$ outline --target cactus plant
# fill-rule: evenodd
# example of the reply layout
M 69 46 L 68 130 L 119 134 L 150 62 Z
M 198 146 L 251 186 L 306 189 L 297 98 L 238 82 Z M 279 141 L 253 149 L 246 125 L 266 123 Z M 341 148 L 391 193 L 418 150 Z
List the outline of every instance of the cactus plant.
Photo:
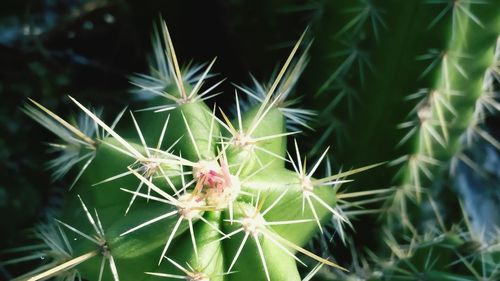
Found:
M 259 97 L 244 89 L 259 102 L 247 104 L 243 113 L 239 95 L 235 93 L 236 113 L 233 121 L 220 109 L 220 119 L 214 106 L 212 110 L 203 102 L 220 82 L 201 92 L 215 60 L 203 69 L 204 65 L 190 65 L 181 69 L 165 22 L 153 34 L 154 57 L 150 74 L 134 75 L 131 80 L 136 87 L 136 93 L 145 99 L 145 108 L 130 113 L 132 126 L 119 133 L 117 127 L 122 121 L 125 110 L 109 125 L 102 120 L 101 114 L 84 106 L 74 98 L 69 97 L 83 113 L 78 123 L 68 122 L 34 100 L 23 108 L 25 112 L 60 138 L 62 143 L 51 144 L 58 156 L 49 163 L 55 178 L 63 177 L 73 166 L 79 170 L 69 189 L 64 207 L 57 216 L 35 229 L 35 234 L 43 243 L 35 252 L 6 263 L 45 258 L 48 262 L 15 280 L 42 280 L 53 277 L 59 280 L 72 280 L 78 277 L 93 280 L 155 280 L 163 278 L 183 278 L 189 280 L 247 280 L 250 275 L 256 280 L 301 280 L 296 263 L 305 264 L 297 253 L 340 270 L 344 268 L 303 248 L 331 214 L 344 223 L 349 221 L 338 209 L 337 185 L 347 181 L 348 176 L 378 166 L 372 165 L 318 178 L 313 177 L 327 154 L 328 148 L 308 171 L 296 140 L 292 150 L 287 152 L 287 137 L 298 132 L 287 132 L 286 121 L 304 124 L 307 111 L 290 109 L 285 99 L 303 69 L 305 56 L 294 62 L 303 36 L 298 41 L 270 87 Z

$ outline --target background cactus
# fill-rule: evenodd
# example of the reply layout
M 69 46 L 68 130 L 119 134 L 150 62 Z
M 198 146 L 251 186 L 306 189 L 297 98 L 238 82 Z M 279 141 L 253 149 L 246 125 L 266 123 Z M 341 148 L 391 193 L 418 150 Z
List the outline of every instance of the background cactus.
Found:
M 111 146 L 99 145 L 94 148 L 89 142 L 74 142 L 73 146 L 87 147 L 77 156 L 86 156 L 70 173 L 77 177 L 87 160 L 93 159 L 70 194 L 80 194 L 86 205 L 97 208 L 102 222 L 101 207 L 111 205 L 115 197 L 124 202 L 127 221 L 134 222 L 134 213 L 154 204 L 153 195 L 169 201 L 142 182 L 148 182 L 168 191 L 172 190 L 168 182 L 158 181 L 154 174 L 145 172 L 141 165 L 154 169 L 158 165 L 143 161 L 123 144 L 130 143 L 132 148 L 142 155 L 148 151 L 153 157 L 164 157 L 182 150 L 182 158 L 193 162 L 226 155 L 230 174 L 249 175 L 273 159 L 266 169 L 283 170 L 283 165 L 291 170 L 297 169 L 296 178 L 304 179 L 308 172 L 301 172 L 293 138 L 296 138 L 302 153 L 323 163 L 314 169 L 316 178 L 328 178 L 332 172 L 389 160 L 389 165 L 374 172 L 354 174 L 355 184 L 340 182 L 333 188 L 332 211 L 310 197 L 311 203 L 305 198 L 304 214 L 312 222 L 296 223 L 296 230 L 309 225 L 311 233 L 287 236 L 276 227 L 277 233 L 320 256 L 331 256 L 337 263 L 351 271 L 334 270 L 303 258 L 309 269 L 298 266 L 305 280 L 498 280 L 498 37 L 500 33 L 499 7 L 495 1 L 262 1 L 260 9 L 255 9 L 254 2 L 230 1 L 210 4 L 203 8 L 212 11 L 209 23 L 226 32 L 207 48 L 224 50 L 217 62 L 180 69 L 184 81 L 179 84 L 176 69 L 161 68 L 162 48 L 157 38 L 150 65 L 153 71 L 130 77 L 139 106 L 133 109 L 153 108 L 162 112 L 134 111 L 132 120 L 127 112 L 114 128 L 124 142 L 116 141 L 107 131 L 94 131 L 95 119 L 81 118 L 82 129 L 92 140 L 102 140 L 135 156 L 120 153 Z M 231 138 L 245 141 L 244 134 L 258 113 L 259 104 L 276 101 L 264 119 L 267 127 L 259 137 L 278 134 L 270 143 L 256 146 L 282 156 L 277 158 L 259 149 L 251 153 L 229 146 Z M 290 63 L 281 80 L 276 70 L 268 84 L 264 83 L 277 57 L 282 57 L 306 25 L 311 26 L 306 38 L 314 38 L 312 45 L 303 48 L 303 55 Z M 210 103 L 199 116 L 191 102 L 180 107 L 185 107 L 184 117 L 172 101 L 183 104 L 193 92 L 201 94 L 212 85 L 218 85 L 205 94 L 225 92 L 213 98 L 223 108 L 224 114 Z M 183 173 L 188 184 L 190 168 L 170 162 L 159 165 L 172 178 L 172 187 L 182 186 Z M 173 239 L 172 249 L 189 248 L 193 253 L 189 224 L 179 226 L 182 237 Z M 141 9 L 135 3 L 108 4 L 126 16 L 128 9 L 134 10 L 135 18 L 154 13 L 147 8 Z M 216 237 L 222 234 L 199 221 L 192 225 L 195 239 L 200 246 L 199 237 Z M 230 106 L 233 88 L 205 71 L 214 68 L 239 86 L 236 102 L 240 106 Z M 195 271 L 172 256 L 161 264 L 165 271 Z M 206 218 L 224 232 L 238 229 L 239 224 L 224 225 L 224 216 L 206 214 Z M 242 263 L 259 267 L 264 281 L 266 278 L 256 243 L 252 255 Z M 184 10 L 177 1 L 165 5 L 168 22 L 177 22 L 176 11 Z M 223 273 L 230 267 L 227 264 L 237 252 L 239 244 L 229 247 L 223 268 L 215 262 L 210 265 Z M 191 38 L 179 44 L 180 59 L 197 45 Z M 124 98 L 106 106 L 105 115 L 95 110 L 98 117 L 121 111 L 116 105 L 125 105 Z M 122 168 L 135 162 L 132 167 L 143 179 L 131 174 L 111 181 L 104 180 L 128 171 Z M 161 220 L 123 236 L 123 239 L 160 227 Z M 62 262 L 82 251 L 74 248 L 73 255 L 67 247 L 53 260 Z M 193 29 L 174 25 L 174 34 L 193 34 Z M 42 239 L 57 226 L 40 227 L 37 233 Z M 69 206 L 82 212 L 78 197 L 68 198 Z M 135 223 L 123 227 L 129 229 L 147 221 L 136 214 Z M 280 214 L 266 220 L 294 220 L 302 214 L 284 218 Z M 232 167 L 246 159 L 255 159 L 243 169 Z M 100 181 L 87 195 L 77 190 Z M 171 84 L 172 98 L 157 92 Z M 265 205 L 282 195 L 274 190 L 269 199 L 265 199 Z M 304 97 L 298 104 L 290 97 L 295 91 Z M 198 249 L 200 253 L 214 253 L 212 245 Z M 100 268 L 91 261 L 80 264 L 81 270 L 87 267 Z M 92 230 L 86 221 L 79 220 L 81 230 Z M 369 196 L 368 199 L 345 202 L 353 196 Z M 106 165 L 106 158 L 122 159 L 114 165 Z M 204 48 L 195 55 L 210 61 Z M 5 268 L 11 269 L 18 260 L 10 258 Z M 214 78 L 197 90 L 196 82 Z M 63 277 L 70 279 L 78 273 L 68 270 Z M 148 219 L 169 211 L 152 211 Z M 252 69 L 252 78 L 243 78 L 247 69 Z M 71 186 L 74 177 L 66 177 L 66 186 Z M 192 121 L 198 115 L 206 124 Z M 144 138 L 142 142 L 135 127 L 139 127 Z M 235 201 L 252 201 L 246 195 Z M 210 134 L 214 140 L 197 139 Z M 277 206 L 290 199 L 286 195 L 278 203 Z M 284 132 L 303 132 L 289 137 Z M 200 142 L 201 150 L 189 145 Z M 224 115 L 232 116 L 232 127 Z M 269 179 L 259 179 L 259 184 L 268 183 Z M 165 245 L 167 237 L 157 237 Z M 53 109 L 53 102 L 42 102 Z M 179 257 L 181 260 L 192 260 L 193 257 Z M 37 110 L 26 108 L 33 116 Z M 332 147 L 326 153 L 324 149 L 329 143 Z M 324 213 L 313 214 L 316 207 Z M 65 224 L 73 219 L 62 217 Z M 240 123 L 236 117 L 244 112 Z M 164 134 L 161 133 L 170 115 Z M 209 153 L 209 143 L 215 148 Z M 186 128 L 193 130 L 192 138 Z M 138 71 L 130 67 L 126 72 Z M 322 223 L 314 223 L 317 216 Z M 275 81 L 281 81 L 272 89 Z

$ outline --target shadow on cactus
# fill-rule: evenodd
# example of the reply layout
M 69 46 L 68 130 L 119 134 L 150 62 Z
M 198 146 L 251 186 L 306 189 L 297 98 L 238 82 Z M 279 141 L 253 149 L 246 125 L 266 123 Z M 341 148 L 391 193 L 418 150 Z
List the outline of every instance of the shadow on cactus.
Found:
M 51 163 L 55 178 L 63 177 L 73 166 L 78 170 L 77 176 L 66 197 L 66 203 L 59 216 L 33 230 L 42 243 L 33 247 L 12 249 L 19 257 L 9 263 L 43 259 L 39 266 L 15 280 L 43 280 L 54 277 L 58 280 L 149 280 L 174 279 L 199 280 L 254 280 L 301 280 L 296 263 L 305 265 L 305 257 L 340 270 L 346 270 L 326 257 L 321 257 L 305 249 L 304 245 L 318 232 L 323 232 L 323 224 L 333 217 L 343 224 L 350 225 L 340 208 L 346 198 L 365 196 L 368 192 L 337 197 L 338 189 L 348 176 L 378 166 L 372 165 L 320 178 L 314 177 L 328 150 L 308 169 L 296 141 L 293 149 L 287 151 L 287 138 L 301 131 L 288 132 L 286 122 L 295 126 L 306 125 L 308 111 L 289 108 L 285 99 L 304 68 L 305 54 L 298 60 L 293 60 L 300 47 L 302 36 L 297 42 L 272 84 L 259 94 L 254 94 L 247 88 L 239 88 L 259 102 L 249 103 L 242 109 L 239 93 L 235 91 L 236 109 L 232 120 L 216 105 L 211 109 L 203 102 L 214 95 L 213 91 L 222 81 L 206 86 L 214 60 L 208 65 L 180 66 L 166 24 L 162 23 L 153 36 L 154 53 L 150 74 L 135 74 L 130 81 L 137 87 L 134 91 L 146 104 L 143 108 L 130 112 L 130 127 L 123 126 L 125 109 L 108 125 L 99 114 L 69 97 L 84 114 L 78 125 L 67 122 L 35 101 L 25 107 L 26 113 L 62 139 L 61 143 L 51 145 L 58 155 Z

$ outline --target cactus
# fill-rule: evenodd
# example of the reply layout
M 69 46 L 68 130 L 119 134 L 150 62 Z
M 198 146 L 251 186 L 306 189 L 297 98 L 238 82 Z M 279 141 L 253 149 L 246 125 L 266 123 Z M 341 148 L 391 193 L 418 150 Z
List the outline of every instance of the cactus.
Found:
M 145 107 L 130 113 L 131 125 L 128 129 L 122 124 L 126 110 L 121 111 L 111 124 L 104 122 L 100 112 L 88 108 L 70 96 L 70 100 L 84 113 L 78 123 L 66 121 L 33 99 L 23 110 L 61 139 L 60 143 L 50 144 L 58 155 L 48 163 L 56 180 L 65 176 L 70 169 L 77 168 L 78 172 L 69 189 L 64 207 L 60 213 L 35 229 L 34 234 L 43 243 L 35 245 L 36 252 L 21 254 L 33 247 L 13 249 L 22 256 L 4 263 L 9 264 L 43 258 L 46 262 L 15 280 L 43 280 L 53 277 L 60 281 L 80 278 L 95 280 L 158 280 L 164 278 L 178 278 L 190 280 L 247 280 L 250 275 L 255 280 L 300 280 L 297 263 L 304 265 L 303 256 L 340 270 L 346 270 L 339 265 L 304 248 L 316 232 L 323 232 L 322 226 L 331 214 L 344 224 L 350 222 L 339 210 L 339 201 L 347 193 L 337 195 L 338 187 L 348 176 L 378 166 L 372 165 L 322 177 L 314 177 L 328 152 L 328 148 L 308 171 L 297 142 L 287 153 L 287 137 L 299 131 L 288 132 L 286 124 L 306 125 L 308 111 L 289 108 L 293 103 L 285 100 L 302 71 L 306 56 L 294 61 L 304 35 L 300 38 L 270 87 L 257 94 L 246 88 L 239 88 L 258 101 L 241 106 L 239 93 L 235 92 L 236 114 L 231 121 L 220 107 L 220 119 L 215 104 L 212 111 L 204 102 L 220 82 L 202 91 L 215 60 L 208 65 L 191 65 L 181 68 L 168 30 L 164 21 L 153 33 L 154 54 L 150 73 L 131 76 L 131 81 L 137 88 L 133 91 L 144 100 Z

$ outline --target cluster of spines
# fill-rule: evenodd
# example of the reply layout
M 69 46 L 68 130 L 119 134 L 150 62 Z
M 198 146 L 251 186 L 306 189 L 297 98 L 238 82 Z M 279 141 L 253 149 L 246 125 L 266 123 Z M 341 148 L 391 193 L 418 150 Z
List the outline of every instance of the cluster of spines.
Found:
M 500 276 L 500 268 L 498 264 L 498 236 L 488 244 L 480 244 L 481 238 L 475 234 L 464 208 L 461 208 L 463 220 L 459 222 L 448 225 L 440 213 L 434 200 L 429 198 L 433 209 L 434 218 L 438 223 L 421 234 L 413 234 L 399 238 L 388 229 L 385 230 L 384 241 L 391 252 L 391 258 L 387 259 L 380 258 L 373 254 L 371 256 L 377 270 L 384 273 L 385 278 L 393 279 L 424 278 L 444 280 L 497 280 Z
M 347 280 L 361 278 L 368 280 L 461 280 L 465 281 L 476 280 L 492 281 L 500 278 L 500 269 L 498 256 L 499 244 L 498 236 L 487 245 L 479 243 L 480 237 L 476 236 L 464 209 L 461 209 L 463 217 L 462 221 L 448 225 L 437 209 L 436 202 L 430 199 L 430 203 L 434 206 L 432 211 L 434 219 L 439 222 L 422 233 L 409 233 L 405 235 L 396 234 L 389 228 L 383 228 L 383 241 L 390 253 L 383 256 L 368 249 L 361 251 L 351 248 L 351 272 L 337 272 L 322 270 L 320 274 L 329 280 Z M 354 245 L 351 240 L 350 245 Z

